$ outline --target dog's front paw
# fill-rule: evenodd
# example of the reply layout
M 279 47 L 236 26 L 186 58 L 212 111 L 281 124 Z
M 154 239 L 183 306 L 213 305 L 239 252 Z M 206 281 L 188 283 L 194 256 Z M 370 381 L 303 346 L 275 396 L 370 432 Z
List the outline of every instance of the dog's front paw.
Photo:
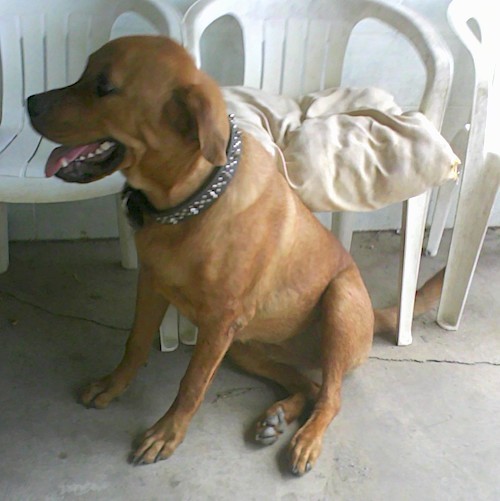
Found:
M 183 441 L 184 433 L 180 431 L 175 431 L 173 426 L 168 423 L 163 425 L 160 421 L 146 432 L 138 448 L 131 454 L 130 459 L 131 464 L 136 465 L 151 464 L 170 457 L 179 444 Z
M 322 437 L 315 433 L 313 428 L 307 424 L 306 424 L 296 432 L 290 443 L 290 463 L 291 471 L 294 475 L 301 476 L 310 471 L 316 462 L 321 452 L 322 444 Z
M 126 389 L 128 385 L 117 381 L 111 374 L 97 381 L 92 383 L 85 388 L 81 394 L 80 399 L 83 404 L 87 407 L 92 407 L 98 409 L 103 409 L 107 407 L 110 402 L 122 394 Z

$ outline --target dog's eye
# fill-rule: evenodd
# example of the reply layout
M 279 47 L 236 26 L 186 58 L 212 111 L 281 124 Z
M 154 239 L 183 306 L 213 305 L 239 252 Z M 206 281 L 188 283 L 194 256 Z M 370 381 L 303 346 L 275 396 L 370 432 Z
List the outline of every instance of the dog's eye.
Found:
M 102 73 L 97 76 L 96 90 L 97 97 L 103 97 L 112 93 L 116 92 L 116 89 L 105 74 Z

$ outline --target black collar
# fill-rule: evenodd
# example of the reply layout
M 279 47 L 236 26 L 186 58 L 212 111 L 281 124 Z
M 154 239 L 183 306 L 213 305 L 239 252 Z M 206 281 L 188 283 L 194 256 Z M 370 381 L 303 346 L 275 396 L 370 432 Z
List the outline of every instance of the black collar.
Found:
M 177 224 L 206 210 L 223 194 L 234 175 L 238 165 L 241 153 L 241 134 L 234 120 L 234 116 L 232 113 L 229 117 L 230 127 L 230 136 L 227 149 L 227 161 L 224 165 L 215 167 L 212 174 L 202 187 L 186 200 L 177 206 L 161 211 L 156 209 L 142 192 L 126 184 L 122 192 L 122 199 L 130 223 L 134 228 L 142 227 L 144 223 L 144 214 L 150 215 L 159 224 Z

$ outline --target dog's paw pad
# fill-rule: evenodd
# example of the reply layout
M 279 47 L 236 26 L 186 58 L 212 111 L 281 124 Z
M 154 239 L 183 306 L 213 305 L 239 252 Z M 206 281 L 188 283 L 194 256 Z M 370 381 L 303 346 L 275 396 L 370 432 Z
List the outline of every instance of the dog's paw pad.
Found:
M 255 439 L 264 445 L 270 445 L 275 442 L 284 431 L 285 431 L 287 423 L 285 418 L 285 414 L 281 406 L 277 410 L 274 414 L 271 414 L 259 423 Z
M 270 445 L 272 444 L 278 439 L 279 435 L 276 430 L 272 427 L 266 427 L 257 433 L 255 438 L 256 440 L 264 445 Z

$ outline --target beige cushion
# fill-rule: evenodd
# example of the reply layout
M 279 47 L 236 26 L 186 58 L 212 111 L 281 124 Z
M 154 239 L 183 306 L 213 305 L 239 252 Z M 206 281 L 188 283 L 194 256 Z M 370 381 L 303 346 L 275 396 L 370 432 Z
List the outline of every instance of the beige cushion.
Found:
M 364 211 L 377 209 L 413 197 L 449 179 L 456 179 L 459 160 L 445 140 L 423 114 L 418 112 L 401 113 L 392 96 L 379 89 L 330 89 L 305 96 L 298 102 L 288 97 L 272 95 L 259 90 L 241 87 L 227 87 L 224 92 L 229 111 L 235 114 L 240 127 L 256 136 L 267 149 L 275 155 L 277 165 L 292 187 L 312 211 Z

